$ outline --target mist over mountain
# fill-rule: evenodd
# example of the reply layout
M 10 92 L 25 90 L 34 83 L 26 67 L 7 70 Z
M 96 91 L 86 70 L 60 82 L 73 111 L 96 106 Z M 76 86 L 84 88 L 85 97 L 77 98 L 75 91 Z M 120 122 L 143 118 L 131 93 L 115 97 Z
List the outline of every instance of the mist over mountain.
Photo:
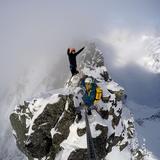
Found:
M 98 49 L 96 47 L 95 43 L 88 43 L 79 57 L 80 67 L 80 73 L 73 76 L 64 84 L 64 88 L 61 88 L 44 93 L 38 97 L 33 97 L 16 106 L 14 111 L 10 114 L 10 119 L 17 146 L 26 156 L 30 160 L 35 159 L 44 160 L 42 159 L 54 160 L 86 160 L 93 156 L 93 152 L 95 159 L 113 159 L 117 160 L 117 158 L 127 160 L 131 159 L 136 160 L 156 160 L 156 154 L 151 152 L 156 150 L 151 147 L 151 151 L 142 144 L 141 144 L 137 138 L 134 118 L 127 106 L 127 96 L 125 93 L 124 89 L 111 78 L 104 63 L 103 53 Z M 82 98 L 85 91 L 83 87 L 84 80 L 91 79 L 91 76 L 94 79 L 91 85 L 97 85 L 99 89 L 102 89 L 103 96 L 98 100 L 94 101 L 94 107 L 91 111 L 91 115 L 87 114 L 82 103 L 86 102 Z M 140 124 L 145 123 L 145 119 L 150 120 L 159 119 L 159 114 L 155 114 L 152 111 L 153 116 L 142 119 L 136 121 Z M 76 110 L 81 106 L 81 119 L 78 120 Z M 100 92 L 99 93 L 96 87 L 96 98 Z M 130 107 L 134 106 L 132 103 Z M 137 109 L 139 108 L 135 105 Z
M 160 35 L 160 15 L 159 10 L 160 4 L 159 0 L 141 0 L 143 1 L 136 0 L 133 2 L 125 0 L 116 1 L 114 0 L 102 0 L 101 2 L 94 0 L 92 2 L 83 0 L 79 2 L 75 2 L 74 0 L 57 2 L 52 0 L 42 1 L 44 0 L 26 1 L 27 2 L 16 0 L 14 1 L 8 0 L 0 2 L 0 18 L 1 22 L 0 35 L 0 71 L 1 75 L 0 82 L 0 125 L 1 129 L 0 136 L 0 159 L 8 160 L 11 159 L 17 159 L 18 155 L 22 159 L 20 154 L 17 150 L 12 136 L 8 118 L 10 113 L 14 107 L 25 99 L 42 93 L 48 90 L 62 87 L 69 74 L 68 59 L 67 61 L 66 50 L 69 47 L 79 48 L 84 45 L 89 41 L 95 41 L 97 47 L 101 49 L 104 55 L 106 65 L 112 77 L 116 81 L 126 89 L 129 99 L 138 103 L 148 105 L 151 107 L 159 106 L 159 91 L 159 75 L 151 71 L 149 67 L 143 65 L 143 59 L 147 54 L 146 47 L 150 46 L 143 37 L 152 37 L 156 40 Z

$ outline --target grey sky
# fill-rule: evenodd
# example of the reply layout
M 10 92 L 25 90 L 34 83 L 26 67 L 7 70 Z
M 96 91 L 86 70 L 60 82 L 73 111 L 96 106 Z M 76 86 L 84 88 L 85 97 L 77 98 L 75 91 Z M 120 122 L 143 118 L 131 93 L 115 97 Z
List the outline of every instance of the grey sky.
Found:
M 160 27 L 160 14 L 159 10 L 160 6 L 160 0 L 93 0 L 62 0 L 64 1 L 52 0 L 1 0 L 0 3 L 0 50 L 0 71 L 1 73 L 0 86 L 8 80 L 12 80 L 17 77 L 17 75 L 25 69 L 32 69 L 32 64 L 36 65 L 43 59 L 45 64 L 54 64 L 65 54 L 66 48 L 70 46 L 81 47 L 85 41 L 90 40 L 97 39 L 101 36 L 106 37 L 108 32 L 112 32 L 113 29 L 118 29 L 129 30 L 134 33 L 147 31 L 158 32 Z

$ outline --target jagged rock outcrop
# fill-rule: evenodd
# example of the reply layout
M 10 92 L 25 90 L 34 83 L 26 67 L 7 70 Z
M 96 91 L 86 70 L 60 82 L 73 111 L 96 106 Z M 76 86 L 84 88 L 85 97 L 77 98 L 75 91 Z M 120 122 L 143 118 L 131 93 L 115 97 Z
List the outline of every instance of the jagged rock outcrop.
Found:
M 96 105 L 97 110 L 92 110 L 92 115 L 88 117 L 97 157 L 98 160 L 103 159 L 107 159 L 110 154 L 123 154 L 127 155 L 126 159 L 142 159 L 143 153 L 138 148 L 135 135 L 134 121 L 129 111 L 124 103 L 126 96 L 123 88 L 113 81 L 109 75 L 104 63 L 103 54 L 98 50 L 97 50 L 94 44 L 90 44 L 81 56 L 81 62 L 80 66 L 81 70 L 80 74 L 73 77 L 66 84 L 65 88 L 55 94 L 44 97 L 35 98 L 29 101 L 25 101 L 23 105 L 17 106 L 12 114 L 11 113 L 10 119 L 14 132 L 18 148 L 27 156 L 29 160 L 35 160 L 33 159 L 44 160 L 84 160 L 88 160 L 86 137 L 86 129 L 84 117 L 84 112 L 82 109 L 82 120 L 78 123 L 76 123 L 76 111 L 75 104 L 80 103 L 79 95 L 80 83 L 81 79 L 87 76 L 91 76 L 95 79 L 98 86 L 100 86 L 103 91 L 103 98 Z

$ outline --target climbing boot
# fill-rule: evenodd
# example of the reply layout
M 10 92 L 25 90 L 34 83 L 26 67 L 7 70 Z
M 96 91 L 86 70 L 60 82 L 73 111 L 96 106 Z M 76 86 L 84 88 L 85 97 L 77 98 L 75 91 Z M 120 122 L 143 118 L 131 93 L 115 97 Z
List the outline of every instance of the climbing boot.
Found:
M 81 113 L 78 113 L 77 115 L 76 122 L 78 123 L 82 118 L 82 117 Z
M 91 109 L 88 109 L 88 115 L 92 115 Z

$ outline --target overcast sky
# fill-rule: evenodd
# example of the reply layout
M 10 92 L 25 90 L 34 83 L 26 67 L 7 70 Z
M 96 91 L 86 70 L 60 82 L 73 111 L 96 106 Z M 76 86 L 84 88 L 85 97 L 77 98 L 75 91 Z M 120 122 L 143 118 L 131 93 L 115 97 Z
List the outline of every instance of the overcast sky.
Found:
M 136 59 L 141 53 L 143 44 L 139 43 L 140 36 L 144 34 L 159 35 L 160 25 L 160 11 L 159 13 L 160 4 L 160 0 L 82 0 L 81 1 L 75 0 L 65 0 L 61 1 L 55 0 L 0 0 L 0 69 L 1 76 L 0 83 L 0 87 L 8 84 L 8 81 L 12 81 L 25 71 L 33 69 L 33 65 L 37 67 L 37 70 L 41 71 L 38 77 L 45 77 L 44 72 L 50 71 L 48 70 L 51 63 L 54 67 L 58 62 L 63 63 L 63 68 L 67 66 L 67 61 L 65 58 L 66 48 L 73 46 L 78 48 L 82 46 L 86 40 L 99 40 L 103 44 L 103 48 L 108 48 L 104 45 L 110 44 L 113 48 L 115 58 L 112 62 L 109 67 L 115 63 L 118 66 L 125 64 L 131 60 Z M 107 63 L 111 61 L 107 55 L 108 50 L 104 50 L 101 48 L 104 52 Z M 112 52 L 108 54 L 113 54 Z

